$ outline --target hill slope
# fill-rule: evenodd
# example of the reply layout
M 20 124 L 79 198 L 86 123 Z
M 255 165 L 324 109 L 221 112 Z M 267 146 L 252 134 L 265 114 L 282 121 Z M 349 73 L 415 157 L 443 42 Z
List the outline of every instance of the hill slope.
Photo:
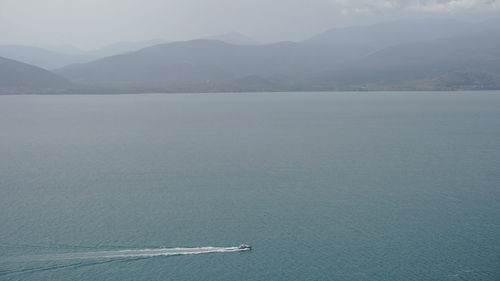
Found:
M 234 81 L 253 75 L 265 77 L 289 72 L 291 70 L 317 68 L 321 63 L 312 55 L 295 43 L 287 42 L 269 45 L 255 46 L 232 45 L 220 41 L 208 40 L 195 40 L 184 42 L 178 42 L 151 47 L 132 53 L 107 58 L 86 64 L 76 65 L 56 70 L 57 73 L 74 81 L 87 84 L 95 84 L 121 88 L 127 87 L 180 90 L 184 88 L 193 90 L 206 88 L 215 90 Z
M 350 61 L 337 67 L 333 70 L 316 75 L 316 83 L 325 88 L 354 89 L 400 89 L 435 90 L 476 89 L 500 89 L 500 30 L 498 30 L 427 41 L 389 47 L 381 50 L 359 59 Z
M 72 83 L 67 80 L 41 68 L 12 60 L 0 57 L 0 94 L 27 93 L 56 92 L 60 92 L 67 88 L 72 87 Z

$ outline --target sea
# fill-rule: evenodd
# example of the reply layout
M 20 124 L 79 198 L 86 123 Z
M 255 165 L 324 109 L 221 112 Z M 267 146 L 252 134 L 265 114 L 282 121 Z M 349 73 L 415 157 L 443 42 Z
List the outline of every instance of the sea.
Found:
M 470 91 L 466 92 L 368 92 L 246 93 L 88 95 L 20 95 L 0 96 L 0 280 L 500 280 L 500 91 Z M 252 250 L 237 249 L 241 243 L 252 245 Z

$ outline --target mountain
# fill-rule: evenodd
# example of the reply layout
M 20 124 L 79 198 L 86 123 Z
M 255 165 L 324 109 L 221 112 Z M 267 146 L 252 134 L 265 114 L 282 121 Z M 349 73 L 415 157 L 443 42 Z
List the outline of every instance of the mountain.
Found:
M 314 68 L 321 63 L 311 54 L 301 49 L 297 43 L 283 42 L 269 45 L 253 46 L 235 45 L 213 40 L 193 40 L 159 45 L 143 49 L 136 52 L 106 58 L 90 63 L 71 66 L 56 70 L 57 73 L 74 81 L 90 85 L 99 85 L 115 87 L 118 89 L 126 87 L 165 90 L 163 89 L 182 90 L 199 90 L 205 88 L 215 90 L 222 88 L 236 80 L 255 75 L 264 77 L 282 73 L 286 73 L 290 70 L 303 69 L 304 71 Z
M 70 64 L 87 62 L 97 58 L 96 57 L 85 55 L 72 55 L 54 52 L 42 48 L 29 46 L 17 45 L 0 45 L 0 56 L 40 67 L 46 69 L 50 69 L 59 68 Z
M 395 25 L 388 23 L 365 27 L 356 27 L 348 32 L 344 29 L 330 31 L 301 42 L 284 42 L 262 45 L 237 45 L 215 40 L 196 40 L 157 45 L 121 55 L 104 58 L 93 62 L 56 69 L 57 74 L 88 87 L 97 87 L 112 92 L 185 92 L 244 91 L 377 90 L 413 90 L 500 89 L 499 77 L 500 53 L 500 32 L 492 27 L 445 21 L 439 23 L 422 21 L 412 24 L 399 22 Z M 436 28 L 426 33 L 432 25 Z
M 44 49 L 48 50 L 52 52 L 69 55 L 81 55 L 85 53 L 86 52 L 70 44 L 62 44 L 60 45 L 52 45 L 38 46 Z
M 116 43 L 109 45 L 87 52 L 87 55 L 91 56 L 95 58 L 102 58 L 121 54 L 136 51 L 140 49 L 160 44 L 164 44 L 168 42 L 168 41 L 160 39 L 154 39 L 156 40 L 134 41 L 125 41 Z
M 74 86 L 73 84 L 67 80 L 48 71 L 38 67 L 19 62 L 9 59 L 0 57 L 0 94 L 31 93 L 41 93 L 45 92 L 50 93 L 57 93 Z
M 222 35 L 213 36 L 205 38 L 203 39 L 212 40 L 216 40 L 231 44 L 238 45 L 257 45 L 261 44 L 261 43 L 255 40 L 240 33 L 236 32 L 229 32 L 231 33 L 220 34 Z
M 59 68 L 70 65 L 75 64 L 88 62 L 102 58 L 134 51 L 147 47 L 167 42 L 164 40 L 150 40 L 148 41 L 126 42 L 120 42 L 90 51 L 82 51 L 69 46 L 51 47 L 50 50 L 43 48 L 31 46 L 17 45 L 0 45 L 0 56 L 22 62 L 40 67 L 49 70 Z
M 438 39 L 424 42 L 412 43 L 388 47 L 361 58 L 340 65 L 335 69 L 321 74 L 316 77 L 316 85 L 323 84 L 324 88 L 357 89 L 407 89 L 430 90 L 435 89 L 444 90 L 467 89 L 500 89 L 500 30 L 496 30 Z
M 341 46 L 341 43 L 347 45 L 357 45 L 378 48 L 399 44 L 431 40 L 440 38 L 444 36 L 452 36 L 487 29 L 487 26 L 446 19 L 417 19 L 413 20 L 404 20 L 384 22 L 372 25 L 362 26 L 353 26 L 342 28 L 334 28 L 314 36 L 303 41 L 304 43 L 316 45 L 337 46 Z
M 496 25 L 491 25 L 488 23 L 473 24 L 447 19 L 420 19 L 418 20 L 403 20 L 387 22 L 366 26 L 355 26 L 343 28 L 335 28 L 319 34 L 301 42 L 311 47 L 316 48 L 318 52 L 328 52 L 329 56 L 328 59 L 339 62 L 354 59 L 391 46 L 435 40 L 440 38 L 480 32 L 495 29 Z

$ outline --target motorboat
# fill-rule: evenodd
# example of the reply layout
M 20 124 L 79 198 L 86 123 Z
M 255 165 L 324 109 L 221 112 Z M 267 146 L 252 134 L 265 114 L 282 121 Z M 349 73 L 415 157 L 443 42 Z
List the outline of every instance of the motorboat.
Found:
M 251 250 L 252 248 L 252 246 L 245 244 L 240 244 L 238 247 L 239 250 Z

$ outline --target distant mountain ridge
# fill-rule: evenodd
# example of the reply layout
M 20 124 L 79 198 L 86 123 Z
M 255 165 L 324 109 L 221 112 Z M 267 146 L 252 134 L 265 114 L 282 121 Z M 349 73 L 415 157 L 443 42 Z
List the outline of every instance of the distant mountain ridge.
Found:
M 300 42 L 282 42 L 271 44 L 232 44 L 216 40 L 201 39 L 188 41 L 160 44 L 86 63 L 76 64 L 56 69 L 55 73 L 77 84 L 80 92 L 113 93 L 168 92 L 299 91 L 372 90 L 441 90 L 500 89 L 500 29 L 483 24 L 473 24 L 444 20 L 404 21 L 383 23 L 375 25 L 330 30 Z
M 223 34 L 204 38 L 202 39 L 212 40 L 216 40 L 231 44 L 238 45 L 260 45 L 261 43 L 249 37 L 237 32 L 230 32 Z
M 386 22 L 365 26 L 354 26 L 342 28 L 334 28 L 314 36 L 301 42 L 306 45 L 317 48 L 319 52 L 325 52 L 329 53 L 329 60 L 342 61 L 356 59 L 388 47 L 413 43 L 426 42 L 438 39 L 488 31 L 497 29 L 495 25 L 466 23 L 454 20 L 432 19 L 424 20 L 403 20 Z
M 149 41 L 127 42 L 120 42 L 90 51 L 75 51 L 71 53 L 58 52 L 39 47 L 19 45 L 0 45 L 0 56 L 40 67 L 49 70 L 74 64 L 90 62 L 105 57 L 136 51 L 143 48 L 168 42 L 164 40 L 147 40 Z
M 433 90 L 480 89 L 500 89 L 500 28 L 499 30 L 482 32 L 432 40 L 388 47 L 361 58 L 342 65 L 336 69 L 324 74 L 323 81 L 329 81 L 330 85 L 324 85 L 328 88 L 335 84 L 337 88 L 348 89 L 400 89 Z
M 102 58 L 110 56 L 118 55 L 130 52 L 132 52 L 155 45 L 168 43 L 170 41 L 159 39 L 153 39 L 155 40 L 133 41 L 124 41 L 105 46 L 91 51 L 85 52 L 89 55 L 95 58 Z
M 154 40 L 132 41 L 122 41 L 89 51 L 83 51 L 70 46 L 48 47 L 40 47 L 21 45 L 0 45 L 0 56 L 40 67 L 45 69 L 50 70 L 76 64 L 89 62 L 103 58 L 132 52 L 156 45 L 169 43 L 170 41 L 159 39 Z M 257 45 L 261 43 L 237 32 L 231 32 L 224 34 L 218 35 L 206 38 L 212 40 L 219 40 L 227 43 L 241 45 Z
M 19 45 L 0 45 L 0 56 L 6 58 L 37 66 L 48 70 L 61 67 L 72 64 L 88 62 L 98 58 L 93 56 L 80 54 L 68 54 L 60 53 L 44 49 L 45 48 Z
M 213 40 L 197 40 L 158 45 L 135 52 L 56 70 L 58 74 L 79 83 L 102 86 L 120 91 L 128 88 L 173 92 L 180 91 L 241 91 L 266 90 L 270 91 L 404 89 L 412 90 L 431 89 L 493 89 L 498 87 L 497 79 L 500 72 L 497 66 L 500 55 L 500 33 L 496 31 L 477 32 L 478 26 L 467 24 L 456 26 L 454 22 L 449 22 L 427 34 L 415 35 L 429 28 L 429 22 L 415 27 L 413 21 L 390 29 L 387 23 L 363 28 L 357 27 L 348 37 L 343 30 L 333 30 L 299 43 L 287 42 L 254 46 L 235 45 Z M 378 27 L 384 35 L 378 38 L 366 35 Z M 449 81 L 465 75 L 470 83 L 453 83 Z M 390 42 L 402 42 L 395 45 Z M 445 84 L 442 79 L 449 80 Z

